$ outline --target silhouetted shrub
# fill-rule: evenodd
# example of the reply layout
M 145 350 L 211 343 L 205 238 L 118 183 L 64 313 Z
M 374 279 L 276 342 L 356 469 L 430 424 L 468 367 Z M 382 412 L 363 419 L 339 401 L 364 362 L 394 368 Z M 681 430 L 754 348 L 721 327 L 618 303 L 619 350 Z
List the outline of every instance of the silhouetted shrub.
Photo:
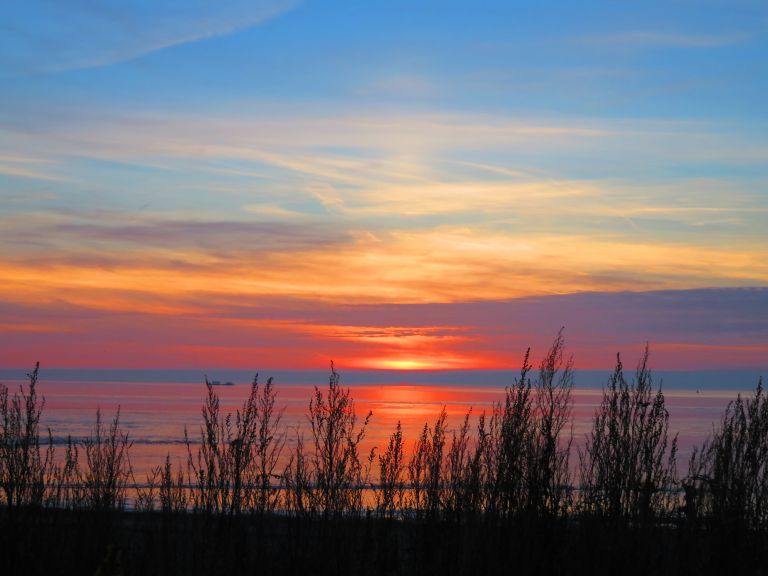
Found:
M 325 515 L 336 515 L 346 512 L 360 511 L 362 507 L 362 497 L 374 455 L 370 454 L 367 462 L 360 461 L 359 446 L 364 437 L 371 413 L 367 415 L 359 427 L 350 391 L 340 386 L 340 377 L 331 363 L 331 373 L 328 386 L 325 392 L 316 386 L 309 407 L 308 416 L 313 442 L 311 481 L 311 491 L 314 507 Z
M 495 406 L 486 435 L 484 427 L 478 431 L 482 440 L 485 468 L 486 504 L 488 512 L 506 518 L 525 516 L 556 516 L 564 513 L 570 508 L 571 490 L 569 463 L 571 436 L 565 438 L 563 434 L 571 416 L 573 378 L 572 359 L 564 360 L 564 338 L 561 330 L 540 364 L 537 378 L 533 386 L 530 379 L 530 349 L 525 353 L 520 375 L 513 386 L 506 388 L 504 402 Z
M 531 395 L 531 382 L 529 376 L 531 366 L 529 361 L 530 348 L 525 353 L 520 373 L 514 385 L 506 388 L 504 402 L 496 404 L 490 421 L 488 436 L 488 447 L 485 453 L 486 481 L 486 508 L 492 514 L 505 518 L 517 515 L 528 505 L 528 467 L 530 460 L 530 448 L 533 435 L 534 419 Z
M 413 453 L 408 465 L 408 475 L 411 486 L 409 506 L 418 518 L 425 516 L 431 519 L 437 517 L 441 510 L 441 494 L 443 486 L 443 463 L 445 442 L 447 413 L 444 406 L 433 427 L 425 424 L 421 434 L 414 447 Z
M 283 436 L 278 429 L 281 413 L 274 410 L 275 393 L 271 378 L 264 387 L 260 388 L 257 375 L 253 380 L 249 393 L 240 410 L 224 416 L 220 413 L 220 402 L 212 384 L 206 379 L 207 396 L 202 410 L 203 424 L 200 430 L 200 444 L 194 455 L 186 429 L 188 474 L 192 485 L 190 500 L 194 510 L 206 513 L 221 512 L 232 515 L 238 514 L 245 510 L 267 511 L 274 509 L 280 489 L 272 487 L 272 480 L 281 478 L 274 473 L 283 445 Z
M 90 509 L 98 511 L 121 510 L 125 507 L 128 484 L 132 474 L 128 453 L 131 446 L 127 433 L 123 433 L 120 428 L 120 408 L 108 427 L 102 422 L 100 410 L 97 410 L 96 421 L 90 435 L 83 440 L 83 445 L 86 464 L 82 476 L 85 503 Z
M 282 476 L 285 489 L 284 508 L 293 515 L 302 517 L 311 515 L 315 513 L 315 501 L 312 497 L 312 473 L 305 453 L 303 433 L 297 428 L 294 449 L 290 454 L 289 459 Z
M 18 392 L 10 396 L 8 388 L 0 383 L 0 487 L 5 504 L 12 510 L 22 506 L 41 506 L 44 502 L 48 480 L 52 473 L 54 452 L 53 443 L 49 441 L 46 450 L 41 450 L 39 432 L 40 419 L 45 402 L 43 398 L 38 398 L 36 389 L 39 370 L 38 362 L 33 371 L 28 374 L 29 384 L 26 392 L 22 386 Z
M 528 468 L 529 509 L 537 515 L 557 516 L 567 511 L 571 503 L 571 482 L 569 464 L 569 457 L 572 441 L 572 433 L 565 439 L 563 433 L 570 419 L 572 406 L 571 393 L 573 386 L 573 359 L 564 359 L 564 341 L 562 328 L 548 352 L 541 362 L 538 376 L 534 389 L 535 423 Z
M 79 464 L 79 451 L 78 444 L 68 435 L 64 457 L 63 461 L 54 464 L 51 471 L 47 493 L 46 506 L 71 509 L 79 508 L 83 505 L 85 498 L 85 491 L 81 481 L 82 476 Z M 53 446 L 49 436 L 49 446 Z
M 719 426 L 699 450 L 695 450 L 690 462 L 689 474 L 685 482 L 688 516 L 707 517 L 719 525 L 757 529 L 765 529 L 768 525 L 768 400 L 764 393 L 761 378 L 752 397 L 742 401 L 741 395 L 728 404 Z
M 647 346 L 637 368 L 634 382 L 630 384 L 626 381 L 621 361 L 618 357 L 615 370 L 603 392 L 602 401 L 594 416 L 592 431 L 588 437 L 584 451 L 580 453 L 581 495 L 581 508 L 584 513 L 614 519 L 650 522 L 671 512 L 676 486 L 676 436 L 669 443 L 668 434 L 669 417 L 661 387 L 655 390 L 648 362 Z
M 188 499 L 187 489 L 185 485 L 185 477 L 181 466 L 177 469 L 175 475 L 170 455 L 167 455 L 163 466 L 156 469 L 156 474 L 159 475 L 159 501 L 161 511 L 167 514 L 182 512 L 187 510 L 188 504 Z
M 473 498 L 472 489 L 476 488 L 476 484 L 471 477 L 474 470 L 471 465 L 472 456 L 469 436 L 471 410 L 465 416 L 461 425 L 458 429 L 452 431 L 451 442 L 445 465 L 443 498 L 442 507 L 449 518 L 460 519 L 470 512 L 470 502 Z
M 377 510 L 380 515 L 389 518 L 393 517 L 402 510 L 404 504 L 405 490 L 405 483 L 403 479 L 403 474 L 405 469 L 402 430 L 400 421 L 398 421 L 395 432 L 390 436 L 387 448 L 378 458 L 379 464 L 379 486 L 376 494 L 377 502 Z
M 276 473 L 285 442 L 285 433 L 279 429 L 283 410 L 275 410 L 276 395 L 272 378 L 269 378 L 260 391 L 256 390 L 258 398 L 258 422 L 253 455 L 250 459 L 250 465 L 247 470 L 248 485 L 253 488 L 249 500 L 249 507 L 259 513 L 271 512 L 278 506 L 280 498 L 280 486 L 281 476 Z

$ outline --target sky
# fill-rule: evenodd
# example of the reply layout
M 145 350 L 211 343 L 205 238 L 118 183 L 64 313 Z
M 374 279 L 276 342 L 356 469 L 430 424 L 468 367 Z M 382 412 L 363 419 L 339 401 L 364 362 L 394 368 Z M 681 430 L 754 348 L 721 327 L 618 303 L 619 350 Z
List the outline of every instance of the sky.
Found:
M 318 368 L 335 359 L 338 366 L 356 369 L 494 369 L 519 365 L 525 348 L 545 348 L 562 325 L 577 368 L 611 367 L 618 351 L 636 358 L 648 341 L 654 365 L 667 369 L 768 368 L 768 5 L 763 1 L 570 2 L 230 1 L 5 0 L 0 12 L 0 367 L 29 366 L 151 368 Z

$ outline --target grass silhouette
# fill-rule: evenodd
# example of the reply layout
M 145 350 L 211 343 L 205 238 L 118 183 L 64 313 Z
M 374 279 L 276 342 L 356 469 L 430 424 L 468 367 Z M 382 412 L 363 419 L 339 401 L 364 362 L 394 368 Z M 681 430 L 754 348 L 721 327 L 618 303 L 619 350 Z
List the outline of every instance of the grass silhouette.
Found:
M 29 384 L 15 392 L 0 384 L 0 522 L 5 562 L 11 573 L 190 574 L 246 573 L 367 574 L 575 573 L 587 570 L 597 574 L 758 573 L 768 558 L 768 404 L 760 381 L 752 398 L 731 402 L 711 437 L 693 453 L 686 477 L 677 479 L 675 437 L 669 438 L 669 417 L 661 387 L 654 383 L 645 349 L 630 383 L 619 358 L 597 408 L 575 471 L 571 467 L 573 370 L 561 330 L 535 371 L 526 351 L 520 373 L 488 415 L 467 413 L 456 429 L 448 429 L 445 407 L 412 443 L 412 453 L 406 457 L 407 440 L 399 422 L 379 455 L 359 453 L 372 414 L 358 416 L 349 388 L 344 388 L 332 364 L 327 387 L 316 387 L 307 407 L 307 426 L 290 433 L 282 425 L 274 382 L 254 380 L 247 399 L 234 414 L 223 414 L 215 387 L 207 381 L 197 445 L 186 430 L 187 464 L 174 466 L 170 454 L 139 483 L 130 462 L 131 441 L 120 424 L 120 411 L 106 424 L 98 411 L 90 436 L 77 443 L 70 438 L 61 455 L 39 427 L 45 400 L 37 394 L 39 366 L 29 374 Z

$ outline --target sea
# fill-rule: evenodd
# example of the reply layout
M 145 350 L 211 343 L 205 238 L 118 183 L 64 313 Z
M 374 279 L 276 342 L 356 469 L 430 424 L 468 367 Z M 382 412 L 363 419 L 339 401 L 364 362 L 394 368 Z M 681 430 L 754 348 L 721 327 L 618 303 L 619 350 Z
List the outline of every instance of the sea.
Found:
M 173 462 L 185 466 L 188 450 L 195 450 L 201 434 L 202 417 L 201 410 L 206 393 L 205 379 L 234 383 L 230 386 L 215 386 L 223 415 L 237 411 L 242 405 L 256 376 L 262 384 L 272 377 L 286 440 L 286 455 L 298 436 L 311 434 L 306 415 L 314 387 L 327 388 L 330 374 L 327 370 L 286 371 L 208 370 L 187 370 L 40 369 L 37 391 L 45 399 L 40 428 L 50 429 L 55 444 L 64 445 L 69 437 L 77 441 L 87 437 L 93 429 L 98 409 L 104 422 L 110 423 L 119 414 L 119 426 L 129 435 L 131 463 L 139 480 L 170 456 Z M 408 448 L 412 446 L 425 424 L 434 422 L 443 407 L 447 410 L 449 431 L 458 427 L 468 412 L 474 426 L 480 414 L 492 412 L 494 404 L 504 399 L 505 387 L 515 383 L 515 370 L 434 371 L 341 371 L 341 385 L 350 389 L 360 427 L 371 412 L 360 453 L 383 449 L 399 421 Z M 678 435 L 678 471 L 684 473 L 693 447 L 701 444 L 714 431 L 728 402 L 753 393 L 762 371 L 758 370 L 733 370 L 725 371 L 654 371 L 654 382 L 662 386 L 669 415 L 670 436 Z M 571 457 L 574 461 L 591 427 L 592 420 L 611 370 L 577 370 L 572 394 L 573 406 L 571 422 L 565 433 L 573 436 L 574 448 Z M 0 369 L 0 381 L 12 392 L 28 382 L 25 369 Z M 191 446 L 185 442 L 185 430 Z

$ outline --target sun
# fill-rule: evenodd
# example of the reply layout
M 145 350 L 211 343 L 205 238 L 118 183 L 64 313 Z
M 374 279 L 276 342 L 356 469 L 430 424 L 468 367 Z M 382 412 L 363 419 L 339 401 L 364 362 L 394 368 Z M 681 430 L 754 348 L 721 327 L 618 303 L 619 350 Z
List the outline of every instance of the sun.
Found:
M 440 366 L 427 360 L 407 359 L 378 359 L 376 362 L 377 367 L 382 369 L 403 370 L 420 370 L 439 369 Z
M 476 358 L 448 355 L 416 355 L 406 356 L 399 355 L 388 357 L 372 357 L 362 358 L 355 363 L 357 368 L 380 370 L 439 370 L 466 369 L 477 367 L 479 363 Z

